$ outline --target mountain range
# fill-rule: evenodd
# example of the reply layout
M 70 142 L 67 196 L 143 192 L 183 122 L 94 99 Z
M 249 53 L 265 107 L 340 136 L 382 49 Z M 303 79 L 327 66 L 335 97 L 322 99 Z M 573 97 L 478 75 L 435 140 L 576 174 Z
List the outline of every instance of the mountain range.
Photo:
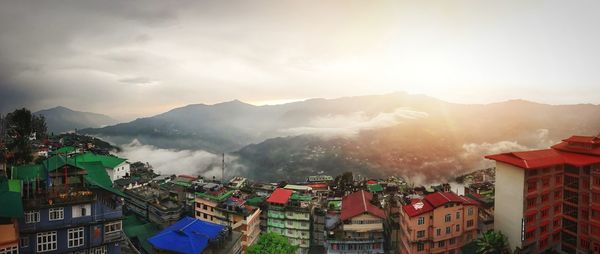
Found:
M 590 104 L 568 105 L 549 105 L 520 100 L 514 100 L 489 104 L 460 104 L 447 102 L 423 95 L 413 95 L 405 93 L 340 98 L 336 99 L 315 99 L 279 105 L 255 106 L 237 100 L 213 105 L 196 104 L 174 109 L 158 115 L 105 127 L 85 129 L 81 132 L 102 138 L 117 144 L 126 144 L 136 139 L 142 143 L 160 148 L 175 149 L 203 150 L 213 153 L 228 152 L 237 158 L 236 162 L 244 167 L 248 176 L 264 179 L 284 179 L 297 180 L 307 175 L 325 172 L 329 174 L 351 171 L 370 176 L 397 174 L 413 177 L 416 181 L 424 179 L 446 178 L 451 175 L 486 166 L 481 156 L 486 153 L 543 148 L 571 135 L 596 135 L 600 128 L 600 106 Z
M 77 111 L 65 107 L 60 106 L 52 108 L 38 111 L 32 114 L 45 116 L 46 123 L 49 131 L 56 134 L 77 129 L 102 127 L 108 125 L 116 124 L 118 121 L 108 116 L 101 114 L 87 112 Z

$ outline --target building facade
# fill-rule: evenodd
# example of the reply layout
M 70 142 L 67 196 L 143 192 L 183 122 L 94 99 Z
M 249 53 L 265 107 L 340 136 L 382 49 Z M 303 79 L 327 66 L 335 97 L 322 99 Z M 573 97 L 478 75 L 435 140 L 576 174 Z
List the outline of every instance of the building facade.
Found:
M 340 253 L 348 254 L 371 253 L 385 253 L 385 222 L 386 216 L 383 210 L 371 203 L 373 199 L 372 193 L 361 190 L 353 193 L 343 198 L 342 203 L 342 207 L 340 219 L 341 223 L 333 230 L 333 234 L 327 240 L 326 248 L 328 253 Z
M 310 247 L 311 233 L 311 218 L 310 197 L 304 196 L 287 189 L 277 188 L 266 201 L 268 203 L 267 220 L 267 231 L 277 233 L 286 236 L 292 244 L 299 246 L 298 253 L 307 253 Z
M 451 192 L 435 192 L 435 193 L 427 195 L 422 199 L 413 199 L 410 204 L 403 205 L 400 214 L 400 253 L 422 253 L 424 254 L 437 253 L 459 254 L 463 246 L 473 241 L 477 238 L 478 211 L 477 202 L 466 197 L 459 196 Z
M 486 158 L 496 161 L 496 192 L 494 228 L 506 234 L 511 247 L 521 249 L 522 253 L 541 253 L 549 249 L 559 250 L 566 253 L 600 253 L 600 137 L 573 136 L 548 149 L 522 152 L 513 152 L 486 156 Z

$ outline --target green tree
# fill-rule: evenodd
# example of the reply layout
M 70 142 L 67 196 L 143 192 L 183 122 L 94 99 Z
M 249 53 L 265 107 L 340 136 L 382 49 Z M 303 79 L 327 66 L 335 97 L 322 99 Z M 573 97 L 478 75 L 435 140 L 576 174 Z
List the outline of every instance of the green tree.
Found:
M 249 246 L 246 253 L 249 254 L 286 254 L 295 253 L 299 246 L 293 245 L 289 242 L 287 238 L 279 234 L 273 232 L 269 232 L 260 236 L 260 238 L 253 244 Z
M 476 240 L 477 249 L 476 252 L 478 254 L 510 254 L 511 252 L 508 243 L 507 237 L 500 232 L 490 231 L 484 233 L 480 238 Z
M 32 132 L 32 115 L 30 111 L 24 108 L 18 109 L 6 115 L 7 123 L 7 134 L 10 140 L 7 145 L 8 150 L 13 154 L 12 158 L 10 160 L 11 164 L 29 163 L 32 159 L 32 152 L 29 137 Z

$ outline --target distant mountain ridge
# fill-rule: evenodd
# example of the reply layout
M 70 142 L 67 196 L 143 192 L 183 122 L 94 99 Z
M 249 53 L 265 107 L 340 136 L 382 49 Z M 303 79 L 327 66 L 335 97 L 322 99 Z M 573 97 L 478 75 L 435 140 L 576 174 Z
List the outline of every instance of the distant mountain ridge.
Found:
M 60 133 L 77 129 L 102 127 L 109 125 L 116 124 L 118 121 L 108 116 L 102 114 L 78 111 L 61 106 L 39 111 L 32 113 L 36 115 L 44 115 L 49 132 Z
M 84 129 L 80 131 L 119 144 L 127 144 L 136 139 L 142 143 L 160 148 L 175 149 L 203 150 L 216 154 L 223 152 L 235 155 L 239 164 L 244 165 L 247 176 L 265 180 L 289 179 L 294 180 L 322 171 L 333 174 L 350 171 L 372 176 L 396 174 L 413 176 L 424 179 L 446 178 L 456 173 L 484 166 L 482 154 L 507 151 L 543 148 L 571 135 L 596 135 L 600 129 L 600 105 L 585 104 L 573 105 L 550 105 L 518 100 L 487 104 L 460 104 L 447 102 L 423 95 L 412 95 L 405 93 L 325 99 L 315 99 L 278 105 L 256 106 L 237 101 L 226 102 L 213 105 L 195 104 L 177 108 L 161 114 L 101 128 Z

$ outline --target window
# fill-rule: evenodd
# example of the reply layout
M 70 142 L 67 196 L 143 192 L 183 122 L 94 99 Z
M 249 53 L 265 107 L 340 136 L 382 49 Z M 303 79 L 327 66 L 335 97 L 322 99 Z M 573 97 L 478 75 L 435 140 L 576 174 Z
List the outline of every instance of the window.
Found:
M 529 181 L 527 184 L 528 192 L 533 192 L 537 190 L 537 182 L 535 181 Z
M 104 225 L 104 233 L 107 234 L 108 234 L 120 231 L 122 227 L 121 221 L 115 221 L 117 222 L 108 223 Z
M 456 212 L 456 219 L 460 219 L 460 212 Z
M 78 228 L 72 228 L 68 229 L 68 248 L 72 248 L 82 246 L 84 245 L 84 230 L 83 226 Z
M 544 203 L 548 201 L 549 199 L 549 194 L 545 194 L 541 196 L 541 202 Z
M 96 247 L 97 248 L 92 248 L 89 252 L 89 254 L 107 254 L 107 249 L 105 244 L 104 246 Z
M 556 190 L 555 192 L 554 190 L 554 199 L 557 200 L 561 198 L 561 192 L 560 190 Z
M 20 246 L 21 248 L 25 248 L 29 247 L 29 237 L 27 236 L 25 236 L 20 238 Z
M 72 218 L 76 218 L 86 216 L 90 216 L 91 214 L 91 204 L 83 204 L 81 205 L 73 205 L 72 208 Z
M 14 245 L 16 246 L 13 246 L 5 248 L 0 249 L 0 254 L 18 254 L 18 246 Z
M 423 217 L 419 217 L 418 220 L 418 225 L 423 225 L 425 222 L 425 218 Z
M 471 216 L 473 215 L 473 207 L 469 207 L 468 210 L 468 215 Z
M 445 217 L 445 222 L 450 222 L 451 220 L 451 215 L 450 214 L 446 214 Z
M 446 234 L 452 233 L 451 232 L 451 227 L 446 227 Z
M 550 177 L 544 177 L 546 178 L 542 178 L 542 186 L 545 188 L 549 186 L 550 184 Z
M 421 231 L 417 231 L 417 238 L 420 238 L 425 237 L 425 230 L 419 230 Z
M 558 185 L 562 184 L 562 176 L 560 175 L 556 175 L 555 178 L 555 183 Z
M 203 210 L 208 210 L 208 208 L 206 204 L 203 204 L 202 207 Z
M 441 228 L 437 228 L 436 232 L 438 236 L 441 235 Z
M 443 240 L 438 242 L 438 247 L 444 247 L 445 245 L 445 241 Z
M 530 198 L 528 199 L 527 200 L 527 208 L 532 208 L 536 206 L 536 201 L 537 201 L 536 199 L 538 198 Z
M 63 220 L 64 218 L 64 208 L 62 207 L 58 207 L 60 208 L 50 208 L 49 211 L 49 219 L 50 221 Z
M 424 244 L 422 243 L 417 243 L 417 251 L 424 251 Z
M 561 212 L 561 209 L 560 204 L 556 204 L 554 207 L 554 213 L 557 214 Z
M 468 220 L 467 222 L 467 226 L 465 227 L 472 227 L 474 223 L 473 220 Z
M 37 236 L 37 249 L 36 247 L 37 252 L 45 252 L 57 250 L 57 232 L 55 231 L 50 231 L 52 232 L 48 232 L 38 233 Z
M 449 239 L 449 245 L 452 245 L 456 243 L 456 238 L 453 238 Z
M 25 223 L 33 223 L 40 222 L 40 212 L 38 211 L 27 211 L 29 212 L 25 212 Z
M 456 231 L 459 232 L 460 230 L 460 224 L 457 224 L 456 227 Z
M 545 209 L 540 212 L 541 216 L 541 218 L 545 218 L 548 217 L 549 213 L 549 208 L 547 208 Z

